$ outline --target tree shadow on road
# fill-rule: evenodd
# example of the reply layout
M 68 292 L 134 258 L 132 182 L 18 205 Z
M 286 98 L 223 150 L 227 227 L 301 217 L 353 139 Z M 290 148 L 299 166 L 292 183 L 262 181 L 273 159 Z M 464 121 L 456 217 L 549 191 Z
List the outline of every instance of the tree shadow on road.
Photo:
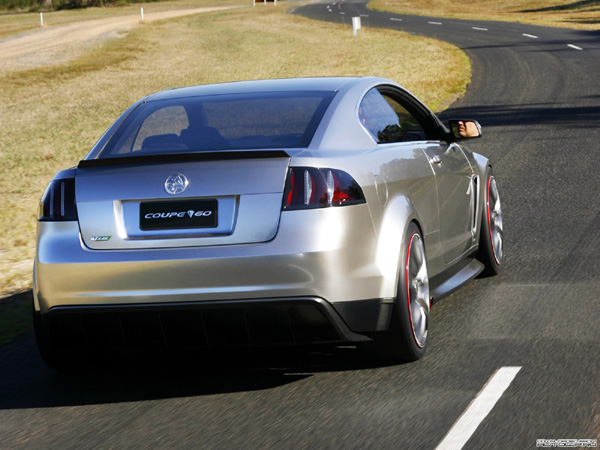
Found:
M 6 296 L 0 298 L 0 345 L 5 344 L 13 340 L 18 335 L 31 331 L 32 327 L 31 318 L 32 290 L 30 289 L 26 291 L 19 292 Z
M 454 106 L 439 116 L 444 120 L 453 117 L 474 117 L 484 126 L 504 127 L 515 126 L 555 125 L 570 129 L 589 128 L 597 123 L 599 106 L 595 105 L 585 106 L 562 106 L 551 103 L 531 104 L 475 105 L 465 107 Z M 591 95 L 588 100 L 594 99 Z
M 270 351 L 232 352 L 204 359 L 205 353 L 171 354 L 150 353 L 122 358 L 118 364 L 98 370 L 67 374 L 54 372 L 45 365 L 38 353 L 33 333 L 29 333 L 4 346 L 0 346 L 0 410 L 114 403 L 209 395 L 271 389 L 312 377 L 315 373 L 370 369 L 382 367 L 353 348 L 322 348 Z

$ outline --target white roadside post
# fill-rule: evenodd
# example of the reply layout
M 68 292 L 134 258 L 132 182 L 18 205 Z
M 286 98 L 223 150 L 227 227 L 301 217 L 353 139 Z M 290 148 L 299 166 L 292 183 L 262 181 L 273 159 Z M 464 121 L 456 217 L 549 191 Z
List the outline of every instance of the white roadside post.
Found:
M 261 0 L 266 7 L 268 0 Z M 256 6 L 256 0 L 253 0 L 253 6 Z M 278 5 L 277 4 L 277 0 L 274 0 L 274 6 Z
M 44 13 L 40 12 L 40 26 L 43 26 L 43 14 Z
M 141 11 L 141 21 L 143 24 L 144 20 L 144 11 L 142 6 Z
M 360 28 L 361 30 L 361 17 L 353 17 L 352 20 L 353 30 L 354 36 L 357 36 L 357 32 Z

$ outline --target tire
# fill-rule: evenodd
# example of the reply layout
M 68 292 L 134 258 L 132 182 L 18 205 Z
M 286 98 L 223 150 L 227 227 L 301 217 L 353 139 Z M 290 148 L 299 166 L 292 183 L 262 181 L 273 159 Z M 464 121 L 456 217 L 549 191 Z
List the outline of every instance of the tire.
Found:
M 484 202 L 481 220 L 479 247 L 477 254 L 477 259 L 484 264 L 485 268 L 481 275 L 488 276 L 494 276 L 500 273 L 504 257 L 503 242 L 504 242 L 501 204 L 496 180 L 490 167 L 486 175 L 486 183 L 484 187 Z
M 430 303 L 428 274 L 424 248 L 424 242 L 420 231 L 415 223 L 411 223 L 408 228 L 403 242 L 397 296 L 393 306 L 389 329 L 382 335 L 375 338 L 375 344 L 377 356 L 382 359 L 395 362 L 406 362 L 418 360 L 425 354 L 428 340 Z

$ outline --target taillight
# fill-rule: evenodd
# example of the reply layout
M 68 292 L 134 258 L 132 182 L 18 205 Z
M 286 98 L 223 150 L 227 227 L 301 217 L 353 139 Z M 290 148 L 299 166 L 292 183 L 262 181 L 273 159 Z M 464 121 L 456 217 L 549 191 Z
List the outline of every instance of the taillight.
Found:
M 43 195 L 40 204 L 39 220 L 44 221 L 70 221 L 77 220 L 77 214 L 75 202 L 75 178 L 66 178 L 51 181 Z
M 283 209 L 288 210 L 317 208 L 365 203 L 363 192 L 357 182 L 347 173 L 339 170 L 299 167 L 289 168 L 285 187 Z

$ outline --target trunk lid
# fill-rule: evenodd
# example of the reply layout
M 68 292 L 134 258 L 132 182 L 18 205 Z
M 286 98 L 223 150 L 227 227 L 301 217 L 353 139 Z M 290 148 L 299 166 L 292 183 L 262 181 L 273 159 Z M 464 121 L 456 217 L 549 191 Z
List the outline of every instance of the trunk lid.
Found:
M 271 240 L 276 234 L 280 218 L 283 192 L 290 158 L 284 151 L 264 151 L 260 152 L 223 152 L 128 158 L 114 158 L 102 160 L 84 160 L 78 166 L 75 184 L 77 209 L 82 240 L 88 248 L 98 250 L 168 248 L 258 243 Z

